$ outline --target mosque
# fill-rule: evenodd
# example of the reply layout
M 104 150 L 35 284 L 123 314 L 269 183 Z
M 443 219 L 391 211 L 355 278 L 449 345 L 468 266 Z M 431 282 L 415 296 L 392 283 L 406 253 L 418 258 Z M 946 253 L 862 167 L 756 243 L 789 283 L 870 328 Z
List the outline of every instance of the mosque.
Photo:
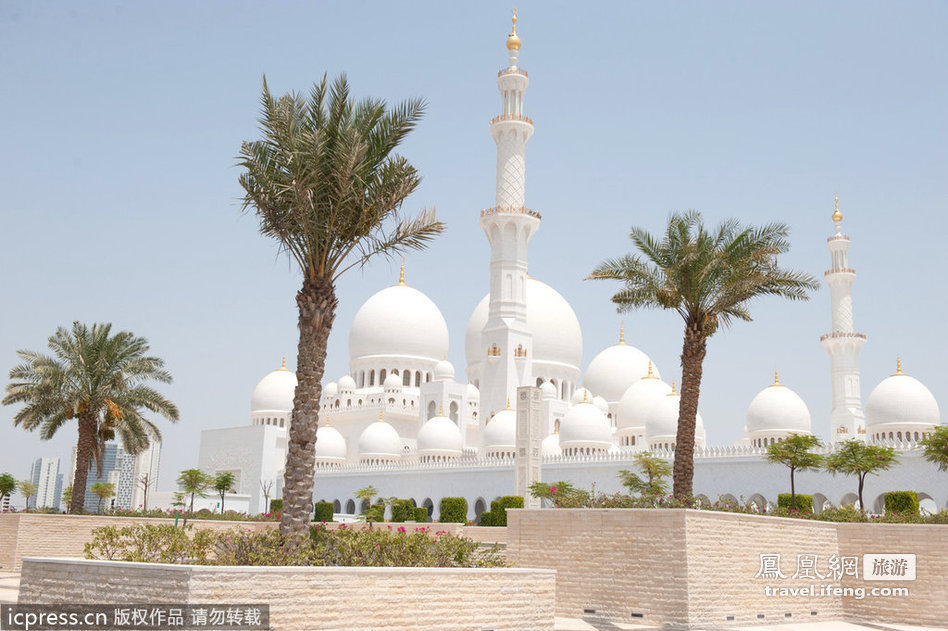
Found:
M 510 404 L 518 386 L 536 385 L 542 393 L 542 419 L 547 434 L 542 443 L 543 478 L 610 492 L 619 491 L 617 470 L 634 468 L 633 455 L 644 450 L 671 459 L 675 446 L 680 396 L 646 354 L 626 342 L 620 329 L 617 343 L 597 354 L 582 375 L 582 328 L 570 304 L 554 288 L 528 275 L 528 244 L 541 224 L 541 214 L 525 206 L 525 148 L 535 128 L 522 109 L 529 74 L 518 65 L 521 43 L 514 27 L 506 42 L 509 63 L 497 73 L 502 112 L 489 123 L 497 148 L 495 207 L 481 211 L 479 222 L 490 246 L 489 290 L 470 316 L 465 339 L 466 368 L 462 378 L 447 358 L 449 343 L 448 327 L 436 303 L 406 281 L 404 263 L 397 283 L 374 294 L 360 307 L 349 329 L 349 373 L 323 386 L 316 449 L 315 498 L 334 502 L 337 513 L 356 514 L 362 509 L 355 491 L 373 484 L 382 495 L 413 499 L 437 517 L 440 497 L 466 496 L 471 519 L 477 519 L 495 497 L 513 493 L 516 415 Z M 867 508 L 879 510 L 883 491 L 917 489 L 926 509 L 946 508 L 948 490 L 914 446 L 940 423 L 940 411 L 931 391 L 900 368 L 875 387 L 863 408 L 857 358 L 867 336 L 854 330 L 851 288 L 856 275 L 846 262 L 850 239 L 844 235 L 837 196 L 828 245 L 832 264 L 825 276 L 831 295 L 832 329 L 819 340 L 830 356 L 832 396 L 828 445 L 852 438 L 894 445 L 900 450 L 901 464 L 881 477 L 869 477 L 866 489 Z M 792 433 L 812 433 L 811 415 L 805 401 L 776 378 L 764 389 L 749 403 L 743 439 L 728 447 L 709 447 L 700 413 L 696 431 L 695 490 L 702 499 L 743 498 L 761 506 L 775 503 L 777 494 L 788 490 L 787 470 L 763 459 L 766 446 Z M 202 431 L 199 465 L 205 472 L 231 471 L 239 481 L 227 505 L 250 512 L 266 512 L 266 498 L 279 498 L 296 376 L 284 366 L 264 376 L 253 391 L 249 426 Z M 854 481 L 820 472 L 797 473 L 797 491 L 813 494 L 817 507 L 854 502 Z

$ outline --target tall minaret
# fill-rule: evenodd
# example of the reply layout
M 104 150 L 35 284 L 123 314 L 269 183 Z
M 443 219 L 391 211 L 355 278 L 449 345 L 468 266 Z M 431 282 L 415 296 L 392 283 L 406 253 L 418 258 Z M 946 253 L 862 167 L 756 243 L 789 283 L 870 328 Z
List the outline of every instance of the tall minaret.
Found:
M 508 66 L 499 71 L 497 83 L 502 96 L 502 113 L 491 120 L 490 131 L 497 145 L 496 207 L 481 211 L 480 224 L 491 246 L 489 315 L 481 336 L 482 367 L 480 385 L 480 407 L 482 422 L 486 422 L 493 414 L 505 409 L 508 399 L 515 398 L 517 386 L 532 385 L 532 336 L 527 327 L 526 314 L 527 257 L 529 240 L 540 225 L 540 214 L 524 207 L 525 185 L 525 148 L 534 130 L 532 120 L 522 114 L 523 96 L 528 84 L 528 73 L 517 66 L 521 42 L 516 32 L 516 10 L 513 17 L 513 29 L 506 42 L 509 58 Z
M 854 331 L 851 288 L 856 276 L 855 270 L 849 267 L 847 256 L 850 239 L 841 233 L 842 214 L 839 210 L 838 193 L 835 197 L 835 210 L 832 217 L 836 233 L 827 239 L 831 258 L 831 268 L 824 273 L 831 295 L 832 331 L 819 339 L 830 356 L 832 387 L 832 402 L 830 442 L 837 442 L 854 438 L 865 440 L 865 419 L 862 408 L 858 355 L 866 340 L 866 335 Z

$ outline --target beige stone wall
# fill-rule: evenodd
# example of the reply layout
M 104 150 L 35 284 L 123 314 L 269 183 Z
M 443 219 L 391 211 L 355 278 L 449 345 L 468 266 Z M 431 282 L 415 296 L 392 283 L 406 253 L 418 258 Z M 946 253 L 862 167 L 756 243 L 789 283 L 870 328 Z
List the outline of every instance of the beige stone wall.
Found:
M 843 596 L 843 607 L 847 617 L 873 622 L 895 621 L 942 627 L 948 625 L 948 525 L 866 524 L 838 524 L 839 532 L 840 555 L 859 555 L 859 581 L 847 577 L 843 582 L 843 587 L 909 588 L 908 596 L 867 595 L 863 598 Z M 866 569 L 860 555 L 867 554 L 916 554 L 917 578 L 913 581 L 862 581 Z
M 548 631 L 553 628 L 555 575 L 551 570 L 497 569 L 385 568 L 261 568 L 181 566 L 98 561 L 26 559 L 20 583 L 20 603 L 61 603 L 65 594 L 72 603 L 178 602 L 207 603 L 270 603 L 271 609 L 270 627 L 276 631 L 323 629 L 346 631 L 415 629 L 419 631 L 523 630 Z
M 7 569 L 14 566 L 17 539 L 18 535 L 19 515 L 10 513 L 0 514 L 0 568 Z

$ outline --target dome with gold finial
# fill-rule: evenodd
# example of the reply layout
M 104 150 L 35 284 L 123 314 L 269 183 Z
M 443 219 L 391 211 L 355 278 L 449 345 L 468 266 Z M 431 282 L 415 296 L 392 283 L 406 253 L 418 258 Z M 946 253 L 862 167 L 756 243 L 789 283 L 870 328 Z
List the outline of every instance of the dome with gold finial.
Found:
M 587 387 L 604 398 L 611 405 L 617 403 L 630 386 L 646 376 L 651 368 L 652 373 L 660 378 L 657 369 L 646 354 L 637 348 L 626 343 L 624 337 L 624 324 L 620 329 L 619 342 L 605 349 L 593 358 L 586 370 L 584 380 Z
M 255 423 L 260 418 L 268 419 L 281 418 L 286 420 L 293 407 L 293 402 L 297 381 L 296 374 L 287 369 L 284 358 L 282 366 L 263 377 L 254 389 L 251 401 L 251 416 Z M 275 424 L 271 421 L 263 424 Z
M 753 398 L 746 412 L 746 435 L 755 446 L 763 445 L 765 441 L 779 440 L 792 433 L 803 434 L 811 434 L 811 416 L 806 404 L 800 396 L 780 382 L 778 373 L 775 369 L 773 383 L 764 388 Z
M 865 408 L 867 429 L 871 437 L 883 437 L 898 440 L 910 433 L 913 440 L 915 433 L 927 433 L 940 423 L 940 411 L 936 400 L 929 389 L 918 380 L 902 371 L 901 359 L 897 359 L 897 371 L 885 379 L 876 386 L 869 395 Z
M 507 40 L 506 45 L 508 50 L 519 50 L 521 47 L 521 41 L 516 32 L 517 14 L 517 10 L 514 8 L 512 19 L 512 30 Z

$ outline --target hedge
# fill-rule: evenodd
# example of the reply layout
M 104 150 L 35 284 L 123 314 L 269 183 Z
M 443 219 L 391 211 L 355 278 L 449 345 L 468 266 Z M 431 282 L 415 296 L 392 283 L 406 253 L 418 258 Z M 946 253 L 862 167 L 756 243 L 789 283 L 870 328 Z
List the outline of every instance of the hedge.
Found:
M 420 523 L 424 523 L 428 522 L 429 517 L 427 508 L 422 506 L 414 508 L 414 520 Z
M 918 516 L 920 513 L 920 507 L 918 495 L 915 491 L 895 491 L 884 493 L 885 511 L 886 515 L 896 513 L 902 515 L 911 515 Z
M 331 502 L 320 501 L 315 503 L 314 516 L 314 522 L 333 522 L 334 506 Z
M 465 498 L 461 497 L 443 497 L 440 503 L 440 514 L 439 521 L 443 523 L 466 523 L 467 509 L 467 502 Z
M 509 508 L 523 508 L 524 504 L 524 499 L 520 496 L 503 496 L 491 502 L 492 526 L 507 526 L 507 517 L 506 510 Z
M 812 495 L 796 494 L 795 497 L 796 510 L 805 513 L 812 513 L 813 511 Z M 778 494 L 778 507 L 788 509 L 791 507 L 791 495 L 787 493 Z
M 397 499 L 392 504 L 392 513 L 391 522 L 405 522 L 414 517 L 414 506 L 412 500 L 402 499 Z
M 282 513 L 283 507 L 283 499 L 270 499 L 270 513 Z
M 369 507 L 364 513 L 366 521 L 371 522 L 384 522 L 385 507 L 384 503 L 378 501 L 377 503 Z
M 479 525 L 486 527 L 494 526 L 493 519 L 493 512 L 487 511 L 482 513 L 480 517 Z

